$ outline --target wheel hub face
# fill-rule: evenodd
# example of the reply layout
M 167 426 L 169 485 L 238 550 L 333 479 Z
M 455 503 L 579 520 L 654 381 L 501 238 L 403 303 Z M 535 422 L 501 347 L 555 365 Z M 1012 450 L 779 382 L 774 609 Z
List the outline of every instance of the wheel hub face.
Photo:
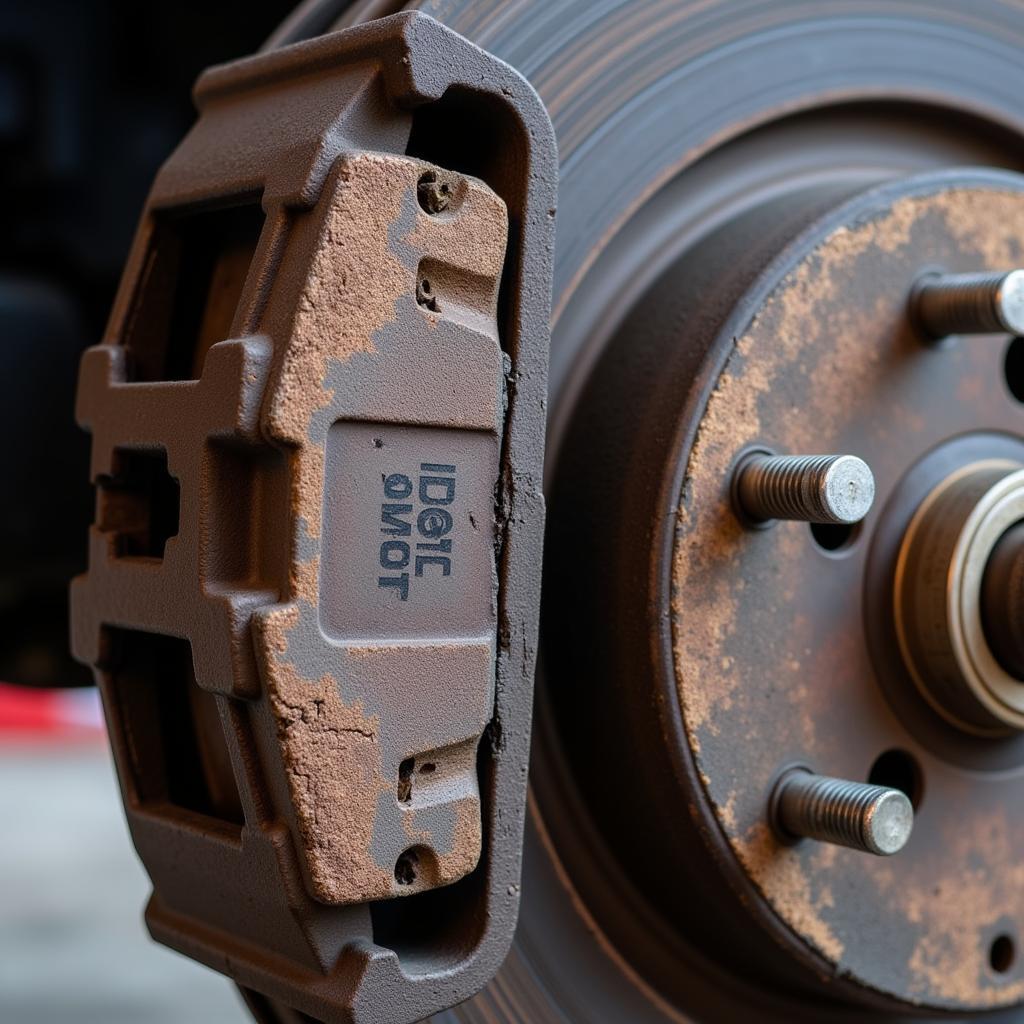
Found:
M 928 348 L 908 324 L 907 297 L 917 275 L 930 264 L 954 270 L 1007 268 L 1019 263 L 1024 232 L 1024 181 L 1013 176 L 966 172 L 908 180 L 852 199 L 802 233 L 742 297 L 711 350 L 712 372 L 685 468 L 671 565 L 673 672 L 688 742 L 710 821 L 730 854 L 725 869 L 754 907 L 813 952 L 821 970 L 842 972 L 864 993 L 935 1008 L 970 1010 L 1011 1005 L 1024 997 L 1024 975 L 1005 953 L 1024 933 L 1024 873 L 1016 853 L 1024 842 L 1024 802 L 1015 773 L 967 773 L 943 745 L 955 747 L 901 665 L 875 672 L 881 651 L 865 621 L 890 598 L 896 566 L 867 569 L 877 529 L 887 524 L 887 503 L 908 473 L 927 453 L 956 435 L 1005 436 L 1019 433 L 1024 413 L 1004 383 L 1002 339 L 974 339 Z M 797 763 L 843 779 L 890 782 L 894 768 L 918 806 L 914 836 L 899 856 L 884 860 L 817 843 L 780 844 L 767 823 L 765 805 L 779 772 Z M 746 529 L 732 510 L 729 480 L 742 452 L 765 448 L 794 453 L 851 452 L 871 464 L 878 489 L 876 509 L 859 527 L 827 533 L 793 521 L 762 530 Z M 980 691 L 1009 708 L 989 729 L 1005 733 L 1017 712 L 1016 681 L 997 665 L 982 637 L 976 597 L 988 552 L 1019 515 L 1016 466 L 1005 460 L 987 466 L 988 477 L 968 510 L 983 527 L 960 546 L 969 579 L 957 611 Z M 936 563 L 934 540 L 919 540 L 911 553 Z M 1014 740 L 969 740 L 1007 751 Z M 928 746 L 919 740 L 922 728 L 943 739 Z M 892 686 L 903 691 L 895 702 L 886 696 Z M 915 564 L 903 576 L 922 577 Z

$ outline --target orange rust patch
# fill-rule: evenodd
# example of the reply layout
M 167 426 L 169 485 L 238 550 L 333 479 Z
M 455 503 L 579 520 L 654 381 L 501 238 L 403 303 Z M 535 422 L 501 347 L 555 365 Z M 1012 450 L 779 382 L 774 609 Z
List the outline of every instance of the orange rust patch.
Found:
M 296 217 L 291 232 L 293 274 L 279 286 L 295 290 L 295 309 L 277 359 L 277 377 L 262 417 L 265 434 L 290 452 L 293 549 L 289 572 L 289 604 L 268 612 L 257 630 L 257 645 L 276 726 L 297 829 L 315 896 L 326 903 L 346 903 L 404 895 L 457 880 L 477 866 L 482 840 L 475 760 L 478 734 L 463 743 L 461 735 L 444 748 L 444 772 L 410 802 L 399 801 L 393 741 L 402 707 L 388 708 L 380 721 L 359 701 L 347 703 L 341 695 L 361 685 L 342 677 L 367 652 L 347 642 L 332 643 L 319 630 L 326 433 L 331 415 L 341 419 L 332 382 L 359 357 L 414 360 L 424 336 L 446 319 L 465 329 L 454 337 L 479 340 L 473 376 L 454 377 L 453 393 L 480 397 L 478 418 L 464 427 L 497 430 L 502 399 L 496 320 L 497 298 L 507 239 L 507 213 L 503 202 L 481 182 L 454 174 L 453 198 L 446 211 L 430 216 L 417 204 L 417 181 L 428 165 L 403 157 L 360 153 L 341 156 L 314 211 Z M 305 679 L 285 656 L 290 635 L 300 624 L 322 645 L 323 676 Z M 480 685 L 473 727 L 482 730 L 492 710 L 493 652 L 485 651 L 462 686 Z M 415 306 L 418 284 L 428 270 L 442 306 L 439 313 Z M 415 880 L 396 881 L 394 859 L 411 846 L 419 858 Z M 377 340 L 390 329 L 392 350 L 386 352 Z M 382 648 L 399 650 L 401 643 L 383 638 Z M 452 352 L 456 372 L 469 362 Z M 298 252 L 310 252 L 304 267 L 298 264 Z M 387 370 L 380 369 L 381 387 L 387 387 Z
M 784 900 L 792 926 L 816 949 L 833 962 L 839 962 L 845 948 L 823 916 L 823 912 L 835 905 L 830 887 L 820 887 L 816 894 L 812 892 L 811 879 L 805 871 L 798 852 L 780 846 L 764 823 L 758 823 L 734 847 L 744 866 L 766 894 L 771 893 L 774 900 Z M 816 854 L 821 867 L 828 868 L 834 860 L 836 849 L 824 846 Z
M 930 893 L 912 889 L 897 893 L 909 919 L 920 925 L 922 934 L 910 960 L 915 992 L 923 996 L 937 992 L 949 1000 L 998 1006 L 1024 998 L 1024 980 L 1010 980 L 993 986 L 987 964 L 987 942 L 998 936 L 1002 919 L 1022 913 L 1024 901 L 1024 862 L 1020 857 L 1021 829 L 1010 823 L 1004 812 L 995 812 L 965 828 L 961 822 L 950 822 L 947 831 L 948 846 L 944 857 L 936 858 L 942 871 Z
M 738 565 L 742 561 L 745 533 L 731 512 L 727 484 L 730 464 L 737 451 L 778 430 L 778 424 L 761 424 L 757 398 L 772 391 L 780 380 L 798 371 L 807 352 L 827 346 L 830 360 L 815 363 L 814 385 L 784 427 L 788 451 L 818 452 L 837 431 L 837 423 L 848 415 L 847 397 L 871 386 L 880 358 L 870 340 L 878 317 L 876 309 L 822 317 L 822 308 L 832 308 L 844 283 L 842 272 L 853 260 L 874 248 L 892 254 L 908 243 L 913 226 L 926 212 L 940 213 L 956 238 L 993 268 L 1005 267 L 1011 246 L 1006 233 L 986 230 L 994 221 L 1017 226 L 1017 238 L 1024 232 L 1020 197 L 1010 194 L 955 191 L 937 196 L 904 198 L 896 202 L 888 214 L 855 228 L 840 227 L 777 288 L 736 346 L 709 400 L 689 460 L 686 482 L 687 500 L 679 503 L 679 537 L 673 559 L 675 651 L 686 721 L 691 734 L 705 725 L 714 728 L 713 711 L 718 705 L 728 708 L 738 681 L 736 675 L 712 670 L 722 663 L 721 642 L 735 629 L 735 603 L 726 583 L 717 580 L 713 597 L 693 607 L 691 584 L 728 563 Z M 701 684 L 687 686 L 685 676 L 689 670 Z M 770 321 L 770 338 L 761 328 Z
M 873 757 L 885 749 L 885 735 L 904 735 L 877 690 L 865 647 L 858 600 L 834 600 L 846 618 L 826 629 L 827 615 L 806 596 L 832 597 L 811 582 L 853 560 L 828 568 L 803 523 L 783 523 L 766 532 L 745 530 L 731 511 L 729 486 L 732 461 L 746 446 L 767 444 L 777 451 L 812 454 L 844 449 L 843 440 L 855 437 L 882 461 L 897 437 L 926 449 L 927 410 L 899 400 L 899 376 L 914 373 L 925 349 L 907 349 L 905 300 L 917 269 L 930 261 L 918 249 L 922 237 L 940 239 L 948 251 L 981 269 L 1006 269 L 1019 261 L 1024 227 L 1024 203 L 1017 193 L 960 189 L 936 195 L 905 197 L 876 217 L 833 230 L 777 285 L 734 345 L 707 404 L 689 459 L 679 507 L 672 570 L 673 649 L 677 688 L 686 731 L 709 802 L 739 862 L 779 918 L 827 961 L 866 980 L 840 922 L 888 887 L 908 940 L 911 999 L 953 1006 L 1004 1006 L 1024 997 L 1024 982 L 996 978 L 987 966 L 987 946 L 979 938 L 1008 908 L 1024 917 L 1024 874 L 1001 839 L 990 854 L 961 837 L 944 852 L 957 869 L 973 857 L 978 871 L 950 872 L 940 885 L 949 898 L 934 899 L 930 882 L 938 868 L 917 880 L 893 866 L 850 861 L 843 886 L 830 885 L 827 877 L 836 849 L 781 848 L 763 821 L 770 780 L 782 757 L 803 759 L 825 773 L 865 779 Z M 857 695 L 848 728 L 879 721 L 879 750 L 863 761 L 852 760 L 836 733 L 825 730 L 837 692 Z M 1001 385 L 986 365 L 963 376 L 949 391 L 950 402 L 990 404 Z M 894 395 L 875 422 L 855 423 L 863 396 Z M 873 265 L 894 269 L 872 289 L 859 286 L 856 274 Z M 857 595 L 861 582 L 848 573 L 841 584 Z M 975 823 L 960 821 L 959 830 L 975 832 Z
M 316 604 L 318 597 L 320 560 L 317 556 L 305 561 L 293 561 L 291 575 L 292 592 L 297 599 L 303 599 L 312 605 Z
M 396 319 L 396 302 L 416 293 L 418 262 L 425 254 L 451 278 L 457 306 L 493 308 L 503 264 L 507 233 L 507 213 L 504 203 L 481 182 L 461 176 L 451 207 L 438 217 L 426 214 L 415 201 L 417 179 L 427 166 L 416 161 L 387 155 L 360 153 L 340 158 L 327 186 L 311 258 L 296 305 L 265 424 L 268 435 L 283 444 L 304 448 L 294 479 L 294 507 L 302 510 L 311 537 L 320 537 L 324 451 L 305 444 L 311 417 L 331 403 L 332 393 L 326 379 L 332 363 L 375 351 L 374 334 Z M 409 211 L 414 214 L 400 248 L 411 251 L 416 265 L 410 265 L 392 245 L 391 235 Z M 467 222 L 478 228 L 467 231 Z
M 370 850 L 378 796 L 392 788 L 391 780 L 383 777 L 378 740 L 379 721 L 364 713 L 360 705 L 346 705 L 340 698 L 337 682 L 328 675 L 318 680 L 303 679 L 293 666 L 277 657 L 267 671 L 267 692 L 277 725 L 283 760 L 299 830 L 306 848 L 308 868 L 317 896 L 326 902 L 346 902 L 354 898 L 383 898 L 391 895 L 394 884 L 392 873 L 375 866 L 369 857 L 347 858 L 342 855 L 347 848 Z M 295 606 L 270 611 L 261 622 L 262 639 L 269 649 L 282 653 L 287 647 L 287 633 L 297 623 L 299 611 Z

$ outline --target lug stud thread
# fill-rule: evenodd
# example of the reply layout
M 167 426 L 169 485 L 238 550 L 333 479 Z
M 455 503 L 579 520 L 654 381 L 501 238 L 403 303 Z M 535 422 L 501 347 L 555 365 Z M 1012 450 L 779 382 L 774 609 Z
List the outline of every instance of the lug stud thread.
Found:
M 956 334 L 1011 333 L 1017 335 L 1024 334 L 1024 270 L 963 274 L 930 274 L 921 279 L 912 293 L 913 315 L 916 322 L 930 337 L 937 339 Z
M 793 837 L 805 837 L 883 856 L 898 853 L 910 838 L 914 815 L 910 801 L 904 793 L 894 789 L 817 775 L 802 769 L 795 769 L 784 776 L 777 785 L 772 801 L 776 827 L 782 832 Z
M 874 499 L 875 488 L 873 475 L 867 464 L 857 457 L 849 455 L 772 456 L 758 453 L 746 458 L 737 469 L 735 496 L 743 514 L 751 520 L 764 521 L 775 519 L 796 520 L 822 524 L 853 524 L 863 519 L 870 509 Z

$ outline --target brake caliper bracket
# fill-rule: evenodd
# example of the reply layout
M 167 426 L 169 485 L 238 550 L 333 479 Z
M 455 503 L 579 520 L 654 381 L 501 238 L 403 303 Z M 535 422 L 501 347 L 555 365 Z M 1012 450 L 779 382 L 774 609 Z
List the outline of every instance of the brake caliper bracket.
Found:
M 103 697 L 132 837 L 155 886 L 146 919 L 156 938 L 317 1019 L 414 1021 L 467 997 L 494 973 L 510 943 L 517 910 L 543 530 L 542 470 L 557 153 L 541 100 L 516 72 L 423 14 L 402 14 L 210 70 L 195 87 L 200 119 L 155 179 L 104 340 L 83 356 L 78 417 L 93 433 L 92 473 L 98 494 L 88 573 L 72 585 L 72 630 L 75 655 L 94 666 Z

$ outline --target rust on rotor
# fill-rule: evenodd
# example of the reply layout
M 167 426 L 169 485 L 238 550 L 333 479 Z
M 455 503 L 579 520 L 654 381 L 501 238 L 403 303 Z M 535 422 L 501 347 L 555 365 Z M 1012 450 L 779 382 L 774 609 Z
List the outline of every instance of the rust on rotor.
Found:
M 707 799 L 737 862 L 779 919 L 836 971 L 860 984 L 907 1001 L 955 1010 L 1008 1006 L 1024 998 L 1024 974 L 995 970 L 989 948 L 1002 933 L 1024 934 L 1024 872 L 1016 852 L 1024 841 L 1024 804 L 1011 783 L 995 774 L 971 784 L 960 769 L 921 744 L 892 709 L 878 680 L 864 625 L 864 609 L 886 598 L 865 585 L 867 560 L 880 510 L 907 469 L 946 437 L 974 431 L 1018 432 L 1020 408 L 1003 383 L 1002 346 L 963 343 L 944 349 L 926 348 L 906 322 L 907 292 L 924 264 L 996 270 L 1019 263 L 1024 232 L 1024 194 L 1008 186 L 935 187 L 850 205 L 845 219 L 803 242 L 735 342 L 706 404 L 689 460 L 680 502 L 672 571 L 675 672 L 686 732 Z M 805 764 L 822 773 L 866 782 L 874 760 L 890 749 L 902 751 L 917 764 L 926 781 L 913 836 L 904 851 L 884 862 L 832 846 L 780 843 L 765 822 L 765 798 L 785 765 Z M 831 550 L 822 550 L 804 523 L 779 523 L 769 530 L 745 529 L 730 507 L 729 480 L 738 453 L 757 448 L 784 451 L 844 451 L 866 459 L 878 483 L 876 510 Z

